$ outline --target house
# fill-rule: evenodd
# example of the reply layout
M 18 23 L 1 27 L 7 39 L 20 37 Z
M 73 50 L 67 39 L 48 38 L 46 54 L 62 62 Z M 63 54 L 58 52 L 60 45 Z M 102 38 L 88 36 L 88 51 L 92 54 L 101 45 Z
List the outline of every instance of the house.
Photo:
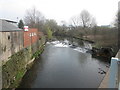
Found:
M 24 28 L 24 48 L 29 46 L 33 44 L 38 41 L 39 37 L 38 39 L 38 29 L 34 28 L 28 28 L 28 30 L 25 30 Z
M 9 57 L 15 53 L 19 51 L 23 48 L 23 30 L 18 28 L 17 26 L 17 22 L 9 20 L 1 19 L 0 20 L 0 60 L 7 60 L 8 58 Z

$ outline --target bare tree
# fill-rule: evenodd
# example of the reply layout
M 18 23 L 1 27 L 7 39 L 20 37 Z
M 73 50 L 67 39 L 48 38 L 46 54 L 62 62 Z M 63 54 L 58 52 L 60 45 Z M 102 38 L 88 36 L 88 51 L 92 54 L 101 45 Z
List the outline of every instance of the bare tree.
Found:
M 81 25 L 80 18 L 77 16 L 73 16 L 75 17 L 72 17 L 70 21 L 71 21 L 71 25 L 75 27 L 76 28 Z
M 89 27 L 90 27 L 91 23 L 91 16 L 87 10 L 83 10 L 80 15 L 81 20 L 82 24 L 82 25 L 84 28 Z
M 90 27 L 92 28 L 97 26 L 97 23 L 95 18 L 93 17 L 91 17 Z
M 83 28 L 87 28 L 96 26 L 97 25 L 96 20 L 91 14 L 90 16 L 90 14 L 87 10 L 83 10 L 80 14 L 80 15 L 72 17 L 71 20 L 71 25 L 73 25 L 75 27 L 82 26 Z
M 120 16 L 120 12 L 116 12 L 118 13 L 115 15 L 115 18 L 113 22 L 112 23 L 114 27 L 118 28 L 118 24 L 120 24 L 120 19 L 119 21 Z
M 115 19 L 113 23 L 115 27 L 116 27 L 118 31 L 117 30 L 118 36 L 118 49 L 120 49 L 120 2 L 118 2 L 118 9 Z
M 36 8 L 31 8 L 33 9 L 30 9 L 26 11 L 26 16 L 25 14 L 24 20 L 25 24 L 29 26 L 30 27 L 34 27 L 39 28 L 41 24 L 43 24 L 45 19 L 43 15 L 42 15 L 40 11 L 36 10 Z
M 117 19 L 118 21 L 117 20 L 118 24 L 118 49 L 120 49 L 120 0 L 118 3 L 118 15 Z

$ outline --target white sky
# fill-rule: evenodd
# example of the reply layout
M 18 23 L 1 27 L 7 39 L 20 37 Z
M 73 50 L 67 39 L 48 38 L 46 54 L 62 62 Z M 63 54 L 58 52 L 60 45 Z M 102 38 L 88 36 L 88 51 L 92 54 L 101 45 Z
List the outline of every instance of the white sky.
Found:
M 17 20 L 17 17 L 19 17 L 19 19 L 23 19 L 24 16 L 27 9 L 29 9 L 35 6 L 37 10 L 39 10 L 46 18 L 50 19 L 54 19 L 59 23 L 64 20 L 64 21 L 69 22 L 69 21 L 72 16 L 79 15 L 82 10 L 85 9 L 89 11 L 89 13 L 93 15 L 96 19 L 98 25 L 107 25 L 111 23 L 114 19 L 118 9 L 118 1 L 120 0 L 0 0 L 0 18 L 8 19 L 13 20 Z

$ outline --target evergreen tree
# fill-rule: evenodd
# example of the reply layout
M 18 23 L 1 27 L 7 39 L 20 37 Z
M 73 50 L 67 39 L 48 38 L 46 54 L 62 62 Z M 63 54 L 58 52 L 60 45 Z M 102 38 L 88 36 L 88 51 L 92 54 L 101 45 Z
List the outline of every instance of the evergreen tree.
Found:
M 24 28 L 24 24 L 22 20 L 20 20 L 18 24 L 18 27 L 22 29 Z

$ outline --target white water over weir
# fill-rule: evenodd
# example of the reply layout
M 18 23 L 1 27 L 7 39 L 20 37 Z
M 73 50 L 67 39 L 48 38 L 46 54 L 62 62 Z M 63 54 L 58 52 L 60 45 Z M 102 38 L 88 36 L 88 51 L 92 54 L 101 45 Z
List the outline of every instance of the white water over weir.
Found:
M 71 44 L 66 38 L 64 41 L 57 41 L 47 42 L 47 44 L 52 44 L 56 47 L 57 47 L 61 48 L 59 47 L 64 48 L 62 47 L 67 48 L 73 48 L 73 50 L 84 53 L 86 53 L 87 50 L 91 50 L 92 48 L 91 44 L 89 42 L 83 41 L 84 46 L 80 46 L 82 47 L 75 45 Z
M 84 42 L 84 45 L 86 49 L 92 49 L 92 47 L 90 43 L 88 42 Z

